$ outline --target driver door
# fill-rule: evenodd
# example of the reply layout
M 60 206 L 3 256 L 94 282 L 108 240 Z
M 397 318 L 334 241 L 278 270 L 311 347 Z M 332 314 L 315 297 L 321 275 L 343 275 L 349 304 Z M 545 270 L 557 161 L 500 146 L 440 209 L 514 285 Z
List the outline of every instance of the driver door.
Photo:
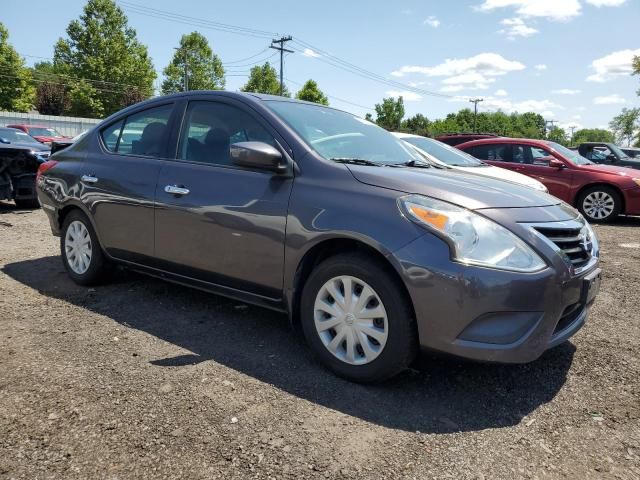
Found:
M 552 167 L 549 166 L 549 161 L 556 158 L 552 153 L 539 146 L 526 145 L 522 144 L 513 144 L 513 156 L 522 160 L 518 171 L 538 180 L 548 188 L 550 194 L 555 196 L 565 201 L 569 201 L 570 186 L 573 174 L 572 169 Z
M 156 256 L 162 268 L 176 274 L 276 299 L 282 296 L 286 217 L 293 179 L 262 170 L 245 168 L 234 165 L 230 157 L 229 146 L 238 141 L 259 141 L 269 143 L 279 148 L 278 143 L 282 141 L 267 123 L 239 102 L 226 99 L 190 101 L 186 107 L 176 158 L 165 163 L 160 173 L 156 191 L 155 244 Z

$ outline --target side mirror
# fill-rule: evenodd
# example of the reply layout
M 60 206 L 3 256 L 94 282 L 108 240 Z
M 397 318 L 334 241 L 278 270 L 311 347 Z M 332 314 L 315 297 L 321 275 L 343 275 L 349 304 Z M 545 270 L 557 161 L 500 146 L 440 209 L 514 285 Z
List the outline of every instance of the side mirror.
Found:
M 606 161 L 612 162 L 612 163 L 617 161 L 617 157 L 612 153 L 608 154 L 606 158 L 608 160 Z
M 1 137 L 0 138 L 0 143 L 6 144 L 10 144 L 11 143 L 8 139 Z
M 552 168 L 561 169 L 565 169 L 566 167 L 565 163 L 555 158 L 551 158 L 549 161 L 548 166 Z
M 272 171 L 278 173 L 287 173 L 288 167 L 281 153 L 274 147 L 266 143 L 253 141 L 233 143 L 230 147 L 230 153 L 233 164 L 244 167 Z

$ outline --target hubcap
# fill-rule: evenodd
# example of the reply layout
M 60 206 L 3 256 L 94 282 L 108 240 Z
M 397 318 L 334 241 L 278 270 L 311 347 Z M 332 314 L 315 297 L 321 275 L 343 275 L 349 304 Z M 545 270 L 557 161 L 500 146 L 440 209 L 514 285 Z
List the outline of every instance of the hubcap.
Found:
M 72 271 L 78 274 L 84 274 L 89 268 L 92 256 L 92 247 L 91 238 L 89 232 L 83 223 L 79 221 L 72 221 L 66 231 L 64 245 L 67 262 Z
M 583 201 L 583 209 L 588 216 L 593 219 L 600 220 L 606 218 L 612 214 L 614 210 L 615 204 L 613 197 L 609 193 L 601 191 L 596 191 L 589 194 Z
M 314 311 L 315 327 L 320 339 L 329 352 L 342 361 L 349 364 L 358 365 L 366 364 L 378 357 L 383 350 L 388 337 L 388 320 L 384 306 L 379 296 L 366 282 L 351 276 L 339 276 L 329 280 L 321 287 L 316 297 Z

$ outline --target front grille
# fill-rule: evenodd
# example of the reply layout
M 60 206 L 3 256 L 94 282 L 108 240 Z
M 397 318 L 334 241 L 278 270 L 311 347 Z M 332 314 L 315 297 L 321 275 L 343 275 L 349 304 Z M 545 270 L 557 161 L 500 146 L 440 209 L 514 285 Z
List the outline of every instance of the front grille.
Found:
M 587 264 L 590 260 L 593 246 L 592 241 L 586 229 L 576 228 L 558 228 L 536 227 L 536 230 L 556 245 L 567 258 L 574 268 L 579 268 Z

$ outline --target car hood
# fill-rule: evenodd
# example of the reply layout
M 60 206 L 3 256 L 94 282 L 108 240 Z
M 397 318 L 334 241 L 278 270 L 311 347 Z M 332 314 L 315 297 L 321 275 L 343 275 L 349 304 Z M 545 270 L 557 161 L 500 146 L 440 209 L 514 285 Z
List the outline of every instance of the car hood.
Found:
M 23 148 L 27 148 L 31 150 L 41 152 L 45 152 L 50 150 L 50 147 L 41 143 L 37 143 L 17 142 L 13 142 L 9 145 L 11 145 Z
M 439 199 L 473 210 L 491 208 L 512 208 L 541 207 L 561 204 L 560 200 L 543 192 L 534 190 L 529 187 L 507 181 L 471 174 L 457 170 L 442 171 L 433 169 L 409 168 L 375 167 L 348 165 L 349 169 L 355 178 L 362 183 L 407 193 L 424 195 Z
M 613 175 L 631 177 L 637 178 L 636 177 L 640 176 L 639 172 L 635 169 L 630 167 L 621 167 L 609 165 L 602 165 L 594 164 L 592 165 L 577 165 L 577 169 L 578 168 L 583 171 L 587 171 L 597 173 L 607 173 Z
M 538 181 L 525 175 L 502 168 L 488 165 L 484 166 L 476 167 L 454 167 L 452 168 L 470 173 L 505 180 L 523 185 L 540 190 L 543 190 L 543 185 Z

